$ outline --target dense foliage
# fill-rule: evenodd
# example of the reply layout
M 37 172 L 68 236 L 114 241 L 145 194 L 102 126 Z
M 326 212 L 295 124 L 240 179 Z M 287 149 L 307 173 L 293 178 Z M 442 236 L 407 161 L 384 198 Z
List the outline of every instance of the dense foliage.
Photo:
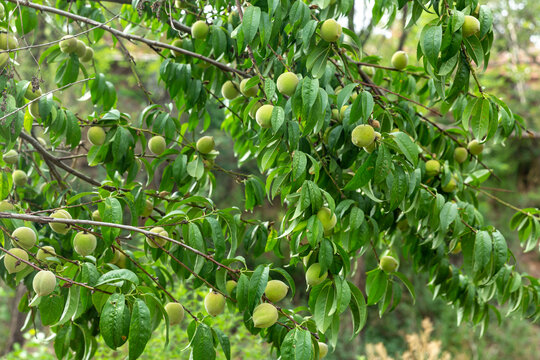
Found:
M 90 358 L 96 352 L 98 335 L 113 350 L 128 342 L 130 360 L 139 357 L 160 321 L 168 327 L 187 321 L 192 359 L 214 359 L 218 348 L 230 359 L 230 337 L 212 322 L 224 311 L 241 311 L 247 330 L 271 344 L 282 359 L 316 359 L 337 344 L 341 321 L 353 321 L 353 337 L 365 326 L 368 306 L 376 306 L 381 316 L 399 305 L 403 290 L 415 298 L 415 289 L 399 268 L 400 262 L 410 262 L 418 272 L 429 274 L 432 293 L 456 309 L 458 322 L 467 321 L 484 328 L 492 317 L 501 318 L 500 307 L 536 322 L 540 314 L 540 284 L 538 279 L 518 272 L 502 233 L 485 222 L 476 205 L 482 182 L 497 175 L 481 161 L 484 147 L 500 143 L 525 131 L 523 120 L 480 84 L 478 73 L 488 65 L 493 37 L 491 11 L 476 0 L 375 0 L 373 22 L 391 24 L 404 5 L 410 7 L 406 27 L 415 27 L 422 14 L 432 17 L 421 29 L 416 56 L 399 51 L 389 60 L 364 52 L 358 35 L 334 21 L 350 12 L 354 0 L 291 1 L 287 0 L 221 1 L 133 1 L 122 6 L 118 17 L 97 2 L 21 2 L 7 0 L 1 20 L 6 31 L 0 35 L 3 98 L 0 129 L 2 140 L 1 209 L 2 248 L 1 277 L 11 287 L 22 281 L 29 288 L 18 309 L 29 312 L 28 325 L 37 317 L 56 334 L 54 348 L 58 358 Z M 131 62 L 134 75 L 149 104 L 140 114 L 130 114 L 117 100 L 118 89 L 94 63 L 92 45 L 103 42 L 117 45 Z M 140 81 L 127 42 L 151 48 L 161 60 L 158 78 L 170 95 L 170 102 L 156 103 Z M 239 166 L 255 158 L 260 174 L 247 174 L 220 166 L 219 146 L 205 132 L 215 120 L 210 117 L 217 104 L 226 115 L 219 126 L 231 136 Z M 215 172 L 223 172 L 245 187 L 244 207 L 218 208 L 211 198 L 216 184 Z M 510 224 L 518 233 L 525 251 L 536 249 L 540 236 L 539 209 L 518 209 Z M 17 58 L 29 55 L 34 47 L 48 47 L 35 62 L 40 71 L 55 71 L 55 84 L 43 84 L 39 78 L 18 79 Z M 203 301 L 206 312 L 193 312 L 170 292 L 176 281 L 209 289 Z M 59 94 L 77 89 L 94 112 L 86 118 L 63 107 Z M 269 201 L 283 206 L 282 218 L 257 220 L 248 213 Z M 380 265 L 364 273 L 365 288 L 351 281 L 360 257 L 374 258 Z M 294 308 L 279 307 L 278 302 L 298 291 L 309 291 L 309 301 Z M 51 27 L 61 33 L 53 44 L 36 41 L 40 27 Z M 298 267 L 305 269 L 307 283 L 295 283 L 290 271 Z M 269 252 L 290 263 L 283 268 L 275 267 L 268 259 Z M 74 166 L 69 160 L 85 157 L 89 167 Z

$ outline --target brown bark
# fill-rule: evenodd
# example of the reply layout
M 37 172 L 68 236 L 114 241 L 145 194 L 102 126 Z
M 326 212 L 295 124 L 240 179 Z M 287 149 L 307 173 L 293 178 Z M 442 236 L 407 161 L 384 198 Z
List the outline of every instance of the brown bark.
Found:
M 25 288 L 23 285 L 19 285 L 16 290 L 15 295 L 12 299 L 9 308 L 12 315 L 9 327 L 9 337 L 3 350 L 3 353 L 6 354 L 12 351 L 15 344 L 23 345 L 25 341 L 23 334 L 21 330 L 24 324 L 25 320 L 26 314 L 18 311 L 18 305 L 21 299 L 25 292 Z

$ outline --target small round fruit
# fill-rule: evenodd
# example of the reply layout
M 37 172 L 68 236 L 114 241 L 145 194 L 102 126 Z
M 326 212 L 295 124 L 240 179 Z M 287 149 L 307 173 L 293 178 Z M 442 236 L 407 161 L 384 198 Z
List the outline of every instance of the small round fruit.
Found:
M 27 180 L 27 176 L 25 172 L 21 170 L 15 170 L 12 174 L 12 178 L 14 183 L 18 186 L 22 186 L 26 185 L 28 178 Z
M 452 192 L 456 189 L 457 185 L 456 181 L 454 177 L 451 177 L 450 181 L 446 184 L 441 187 L 443 191 L 448 193 Z
M 481 154 L 483 152 L 484 146 L 485 145 L 481 144 L 475 139 L 475 140 L 470 141 L 468 145 L 468 149 L 470 153 L 477 156 Z
M 347 105 L 343 105 L 345 106 L 342 106 L 339 112 L 339 119 L 342 121 L 345 117 L 346 110 L 350 107 Z
M 333 229 L 335 226 L 337 222 L 337 218 L 335 213 L 333 213 L 330 209 L 326 207 L 321 207 L 317 214 L 317 217 L 321 222 L 323 226 L 324 231 L 327 232 Z
M 207 294 L 204 300 L 204 305 L 206 310 L 208 314 L 214 317 L 219 315 L 223 312 L 225 307 L 226 301 L 225 297 L 222 294 L 212 291 Z
M 226 283 L 226 290 L 229 295 L 233 295 L 232 294 L 234 290 L 237 286 L 237 282 L 233 280 L 228 280 Z
M 36 233 L 31 228 L 27 227 L 19 227 L 13 231 L 11 240 L 14 246 L 17 246 L 27 250 L 31 249 L 35 244 L 37 240 Z
M 146 200 L 145 203 L 145 207 L 141 215 L 144 217 L 146 217 L 150 216 L 154 208 L 153 204 L 150 200 Z
M 327 344 L 322 342 L 318 342 L 319 350 L 319 359 L 320 359 L 324 358 L 327 354 L 328 352 L 328 346 Z
M 6 254 L 4 258 L 4 265 L 6 269 L 10 274 L 19 272 L 25 269 L 29 265 L 19 260 L 19 258 L 28 261 L 28 255 L 26 251 L 22 249 L 18 248 L 13 248 L 8 251 L 13 254 L 13 256 Z
M 274 106 L 273 105 L 265 104 L 258 109 L 256 113 L 256 120 L 259 125 L 263 128 L 270 128 L 271 126 L 271 119 Z
M 179 38 L 177 38 L 171 42 L 171 46 L 177 47 L 178 48 L 182 48 L 183 42 L 183 40 Z M 171 51 L 174 57 L 179 57 L 183 55 L 181 52 L 174 50 Z
M 40 118 L 39 107 L 39 102 L 36 101 L 36 102 L 31 103 L 31 104 L 28 109 L 29 110 L 29 114 L 35 119 L 39 119 Z
M 254 327 L 259 328 L 267 328 L 273 325 L 277 322 L 279 316 L 276 307 L 271 304 L 267 303 L 263 303 L 259 305 L 254 309 L 252 320 L 253 318 Z
M 1 202 L 0 200 L 0 211 L 4 212 L 9 211 L 14 211 L 15 209 L 13 205 L 13 204 L 6 200 L 2 200 Z
M 18 152 L 16 150 L 12 149 L 11 149 L 3 155 L 3 160 L 8 164 L 15 164 L 18 162 L 19 156 Z
M 207 154 L 214 150 L 215 145 L 214 138 L 211 136 L 204 136 L 197 141 L 196 145 L 197 151 L 203 154 Z
M 65 35 L 67 36 L 62 37 L 60 43 L 59 42 L 60 50 L 64 53 L 69 54 L 75 52 L 77 48 L 77 39 L 74 37 L 70 35 Z
M 283 299 L 287 294 L 289 287 L 283 282 L 279 280 L 270 280 L 267 284 L 265 291 L 265 294 L 268 299 L 273 302 L 277 302 Z
M 157 135 L 159 136 L 154 136 L 149 140 L 148 145 L 148 149 L 154 154 L 159 156 L 160 155 L 165 151 L 166 147 L 166 142 L 164 138 L 164 137 Z
M 393 257 L 388 255 L 384 256 L 380 259 L 380 268 L 384 271 L 388 273 L 392 273 L 396 271 L 399 265 L 398 261 Z
M 254 97 L 256 96 L 258 92 L 258 88 L 256 85 L 246 89 L 247 83 L 250 79 L 246 79 L 248 78 L 244 79 L 243 79 L 240 84 L 240 92 L 246 97 Z
M 341 37 L 342 33 L 342 26 L 337 22 L 333 19 L 329 19 L 325 21 L 324 21 L 321 27 L 320 31 L 320 35 L 322 39 L 328 42 L 335 42 Z
M 47 258 L 52 257 L 54 257 L 56 254 L 55 249 L 51 246 L 42 246 L 37 252 L 36 257 L 38 260 L 43 262 L 47 261 Z
M 170 325 L 174 325 L 178 324 L 183 320 L 184 316 L 184 309 L 182 305 L 180 303 L 176 302 L 169 302 L 164 307 L 169 319 L 169 323 Z
M 119 251 L 115 251 L 113 258 L 111 261 L 111 263 L 116 265 L 121 268 L 125 268 L 126 267 L 126 263 L 127 257 L 123 253 Z
M 77 40 L 76 48 L 74 52 L 79 58 L 84 57 L 86 53 L 86 45 L 83 41 L 79 40 Z
M 97 245 L 97 241 L 96 237 L 92 234 L 83 232 L 78 232 L 75 236 L 73 240 L 73 246 L 75 250 L 80 256 L 84 257 L 89 255 L 93 253 Z
M 35 91 L 33 91 L 33 87 L 30 83 L 29 86 L 28 86 L 24 96 L 25 96 L 26 99 L 31 101 L 36 99 L 42 95 L 42 91 L 39 89 L 38 89 Z
M 432 177 L 437 176 L 440 172 L 441 165 L 440 165 L 439 161 L 435 160 L 428 160 L 425 165 L 426 170 L 426 174 L 428 177 Z
M 4 53 L 0 53 L 0 70 L 4 68 L 4 66 L 8 63 L 9 59 L 9 53 L 5 52 Z
M 363 124 L 364 125 L 359 125 L 352 131 L 352 135 L 351 139 L 353 144 L 358 147 L 365 147 L 373 143 L 375 139 L 375 132 L 373 127 L 369 125 Z
M 52 222 L 48 224 L 54 232 L 61 234 L 66 234 L 69 230 L 69 226 L 68 224 L 58 223 L 54 223 Z M 67 219 L 72 219 L 70 213 L 65 210 L 61 209 L 56 211 L 51 215 L 52 218 Z
M 405 68 L 408 64 L 408 55 L 406 52 L 402 51 L 396 51 L 392 57 L 391 62 L 393 67 L 399 70 L 401 70 Z
M 87 138 L 89 142 L 93 145 L 99 146 L 104 144 L 106 136 L 106 134 L 103 128 L 99 126 L 93 126 L 88 130 L 87 134 Z
M 465 162 L 467 160 L 468 156 L 468 152 L 466 148 L 462 147 L 457 147 L 454 151 L 454 158 L 456 162 L 461 163 Z
M 249 111 L 249 114 L 252 119 L 255 119 L 257 110 L 263 105 L 261 102 L 255 102 Z
M 167 240 L 160 237 L 155 236 L 154 235 L 153 240 L 148 237 L 146 239 L 147 245 L 153 248 L 158 248 L 159 246 L 163 247 L 167 242 Z M 168 237 L 169 235 L 167 231 L 162 227 L 155 227 L 150 230 L 150 232 L 158 234 L 162 236 Z
M 376 148 L 377 146 L 377 141 L 381 138 L 381 134 L 379 132 L 375 131 L 375 140 L 369 145 L 365 147 L 364 148 L 364 149 L 366 152 L 371 154 Z
M 92 47 L 86 46 L 85 49 L 85 53 L 79 60 L 82 62 L 88 62 L 92 60 L 94 55 L 94 51 Z
M 294 95 L 296 89 L 299 82 L 299 80 L 296 74 L 291 72 L 285 72 L 280 75 L 277 80 L 277 87 L 279 92 L 284 95 L 290 96 Z
M 331 118 L 337 121 L 340 121 L 341 120 L 340 115 L 340 111 L 337 109 L 332 109 L 332 113 Z
M 474 35 L 480 31 L 480 23 L 478 19 L 473 16 L 467 15 L 466 14 L 462 28 L 462 33 L 464 37 L 469 37 L 473 35 Z
M 239 96 L 240 93 L 237 85 L 233 82 L 229 80 L 222 85 L 221 91 L 223 96 L 223 97 L 229 100 L 232 100 Z
M 193 38 L 198 39 L 206 39 L 207 36 L 209 31 L 209 27 L 206 23 L 205 21 L 199 20 L 194 23 L 191 28 L 191 33 Z
M 308 269 L 306 272 L 306 281 L 309 286 L 315 286 L 321 283 L 327 278 L 328 274 L 328 272 L 323 272 L 325 273 L 321 274 L 321 265 L 318 263 L 313 263 Z
M 101 218 L 99 210 L 96 210 L 92 212 L 92 220 L 101 222 L 102 220 L 102 218 Z
M 12 34 L 8 34 L 3 32 L 4 33 L 0 33 L 0 49 L 5 50 L 18 48 L 19 44 L 17 39 Z
M 457 254 L 461 252 L 462 248 L 461 241 L 457 242 L 457 243 L 454 248 L 451 252 L 453 254 Z
M 52 293 L 56 286 L 56 276 L 51 271 L 43 270 L 38 272 L 35 276 L 33 280 L 33 288 L 35 292 L 38 296 L 46 296 Z
M 232 25 L 233 26 L 237 26 L 240 21 L 239 14 L 235 11 L 231 11 L 229 14 L 228 19 L 228 23 Z

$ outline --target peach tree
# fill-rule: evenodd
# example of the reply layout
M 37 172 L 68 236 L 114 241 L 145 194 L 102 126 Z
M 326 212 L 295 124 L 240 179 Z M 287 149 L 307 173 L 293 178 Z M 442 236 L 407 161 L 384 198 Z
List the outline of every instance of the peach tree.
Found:
M 516 264 L 501 232 L 484 221 L 476 200 L 479 192 L 503 202 L 481 185 L 497 175 L 483 161 L 483 148 L 526 133 L 524 121 L 481 84 L 479 73 L 487 67 L 491 54 L 493 18 L 489 8 L 475 0 L 375 0 L 372 11 L 372 23 L 389 27 L 405 5 L 409 8 L 405 27 L 418 30 L 416 53 L 396 52 L 390 60 L 365 52 L 358 35 L 338 22 L 351 11 L 354 0 L 235 0 L 114 0 L 116 13 L 104 1 L 5 1 L 1 9 L 0 55 L 2 98 L 0 132 L 2 150 L 0 191 L 1 277 L 9 287 L 23 283 L 28 289 L 18 309 L 28 312 L 27 324 L 37 320 L 55 334 L 54 347 L 57 358 L 92 358 L 100 339 L 114 350 L 127 342 L 130 360 L 141 355 L 154 330 L 161 324 L 168 328 L 186 323 L 192 359 L 214 359 L 219 351 L 229 360 L 231 339 L 212 320 L 224 311 L 238 311 L 248 331 L 269 343 L 276 357 L 291 359 L 319 359 L 336 346 L 341 322 L 352 321 L 353 337 L 366 325 L 367 307 L 377 307 L 381 316 L 395 309 L 405 291 L 414 299 L 416 290 L 398 266 L 405 262 L 417 272 L 427 274 L 433 295 L 455 308 L 459 322 L 469 322 L 483 328 L 494 318 L 512 314 L 538 321 L 540 288 L 538 279 L 516 271 Z M 116 48 L 130 63 L 132 74 L 148 102 L 143 111 L 131 114 L 118 99 L 118 89 L 94 53 L 99 44 Z M 206 132 L 212 122 L 208 107 L 217 105 L 225 118 L 218 126 L 228 135 L 239 166 L 255 161 L 258 173 L 245 173 L 220 166 L 219 146 Z M 514 208 L 517 212 L 510 222 L 526 252 L 538 247 L 540 210 Z M 157 102 L 139 78 L 134 47 L 151 55 L 161 64 L 155 76 L 170 98 Z M 219 208 L 212 199 L 218 171 L 244 186 L 243 205 Z M 179 281 L 192 288 L 206 287 L 205 312 L 190 311 L 170 290 Z M 40 75 L 25 80 L 16 69 L 22 59 L 29 60 L 38 49 L 41 55 L 33 60 L 38 71 L 54 73 L 51 83 L 40 82 Z M 255 219 L 247 213 L 269 201 L 283 207 L 279 219 Z M 84 117 L 62 105 L 61 95 L 75 91 L 91 114 Z M 361 275 L 365 287 L 352 281 L 360 258 L 379 264 Z M 298 291 L 309 292 L 307 304 L 280 305 L 280 301 Z M 59 40 L 45 42 L 37 35 L 49 27 Z M 269 252 L 283 258 L 287 266 L 278 267 L 269 261 Z M 306 282 L 296 284 L 291 274 L 300 270 L 306 273 Z M 88 163 L 83 168 L 70 160 L 77 157 Z

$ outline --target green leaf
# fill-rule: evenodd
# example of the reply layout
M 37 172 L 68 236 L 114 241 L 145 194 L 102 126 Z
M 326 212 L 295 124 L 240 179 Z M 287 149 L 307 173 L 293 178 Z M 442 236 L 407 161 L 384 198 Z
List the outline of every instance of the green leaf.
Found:
M 482 101 L 478 101 L 473 109 L 472 117 L 470 123 L 471 130 L 476 139 L 482 140 L 488 133 L 490 117 L 490 105 L 489 100 L 485 99 L 480 100 Z
M 224 353 L 227 360 L 230 360 L 231 356 L 230 343 L 229 337 L 223 332 L 218 328 L 214 328 L 213 330 L 217 336 L 219 342 L 222 348 Z
M 405 275 L 399 272 L 394 272 L 393 274 L 401 280 L 408 290 L 412 297 L 413 301 L 414 304 L 416 300 L 416 297 L 414 287 L 410 281 L 409 281 Z
M 47 296 L 42 297 L 39 306 L 38 305 L 42 325 L 46 326 L 55 325 L 59 321 L 64 309 L 64 297 L 54 293 Z
M 307 159 L 306 155 L 302 151 L 296 150 L 293 155 L 292 164 L 292 170 L 293 180 L 295 180 L 299 178 L 303 175 L 305 175 L 307 163 Z
M 366 324 L 367 316 L 367 306 L 364 297 L 362 293 L 355 285 L 348 281 L 347 282 L 351 291 L 351 300 L 349 306 L 352 314 L 353 326 L 353 337 L 359 333 Z
M 492 241 L 490 236 L 487 231 L 478 231 L 475 238 L 474 247 L 473 254 L 474 252 L 474 260 L 473 269 L 474 273 L 478 275 L 484 273 L 490 261 L 492 252 Z
M 388 277 L 386 273 L 378 268 L 369 272 L 366 281 L 366 291 L 368 296 L 368 300 L 367 305 L 373 305 L 377 303 L 383 296 L 386 290 L 388 283 Z
M 508 247 L 505 238 L 499 231 L 495 231 L 491 234 L 493 242 L 493 267 L 492 274 L 494 275 L 503 267 L 507 260 L 508 256 Z
M 136 360 L 143 352 L 145 347 L 151 336 L 152 330 L 150 312 L 145 302 L 137 297 L 133 303 L 129 334 L 129 360 Z
M 199 323 L 196 331 L 193 337 L 191 342 L 191 346 L 193 350 L 192 355 L 193 360 L 214 360 L 216 357 L 216 352 L 214 348 L 212 332 L 209 326 L 203 323 Z
M 247 6 L 244 11 L 242 25 L 242 29 L 244 34 L 244 38 L 247 43 L 251 43 L 257 33 L 259 26 L 261 14 L 261 8 L 254 6 Z
M 268 280 L 269 270 L 268 266 L 259 265 L 255 270 L 252 275 L 249 284 L 248 306 L 251 311 L 254 308 L 260 300 L 265 291 Z
M 56 324 L 63 324 L 69 321 L 74 316 L 77 311 L 80 295 L 80 286 L 72 286 L 69 288 L 67 300 L 65 304 L 64 309 L 60 318 Z
M 100 318 L 99 326 L 101 334 L 105 342 L 110 348 L 115 349 L 126 342 L 129 332 L 130 315 L 129 310 L 125 303 L 125 295 L 116 293 L 110 296 L 104 306 Z
M 100 204 L 100 213 L 104 222 L 116 223 L 117 224 L 122 224 L 123 214 L 122 207 L 119 201 L 116 198 L 110 197 L 105 200 L 104 204 Z M 107 226 L 101 226 L 103 238 L 105 242 L 105 247 L 109 247 L 120 233 L 120 229 Z
M 393 132 L 389 135 L 392 135 L 398 147 L 406 158 L 412 163 L 415 168 L 418 164 L 418 158 L 419 152 L 418 147 L 411 139 L 408 135 L 402 132 L 398 131 L 399 132 Z
M 347 282 L 347 281 L 339 276 L 335 276 L 334 279 L 334 284 L 336 292 L 337 310 L 338 315 L 343 313 L 348 307 L 350 303 L 351 299 L 351 291 Z
M 315 308 L 313 314 L 313 318 L 319 331 L 325 332 L 331 324 L 332 318 L 329 314 L 332 307 L 334 303 L 334 289 L 330 286 L 324 286 L 318 296 L 315 304 Z
M 130 270 L 126 269 L 116 269 L 118 270 L 113 270 L 106 273 L 99 278 L 97 283 L 95 287 L 105 284 L 108 284 L 114 282 L 119 282 L 118 286 L 122 286 L 125 280 L 137 285 L 139 284 L 139 279 L 135 273 Z M 110 284 L 113 285 L 115 284 Z
M 421 35 L 421 42 L 422 50 L 424 54 L 433 67 L 435 67 L 437 63 L 438 56 L 440 51 L 442 40 L 442 26 L 440 25 L 435 26 L 431 25 L 426 25 L 423 29 Z
M 377 157 L 376 152 L 373 152 L 364 162 L 358 170 L 356 170 L 355 174 L 351 180 L 347 184 L 343 190 L 355 190 L 363 187 L 368 184 L 373 177 L 375 172 L 375 165 Z
M 453 223 L 456 219 L 458 215 L 458 208 L 456 203 L 450 202 L 446 202 L 448 203 L 445 203 L 439 215 L 440 221 L 440 225 L 441 229 L 445 234 L 448 229 L 449 225 Z

